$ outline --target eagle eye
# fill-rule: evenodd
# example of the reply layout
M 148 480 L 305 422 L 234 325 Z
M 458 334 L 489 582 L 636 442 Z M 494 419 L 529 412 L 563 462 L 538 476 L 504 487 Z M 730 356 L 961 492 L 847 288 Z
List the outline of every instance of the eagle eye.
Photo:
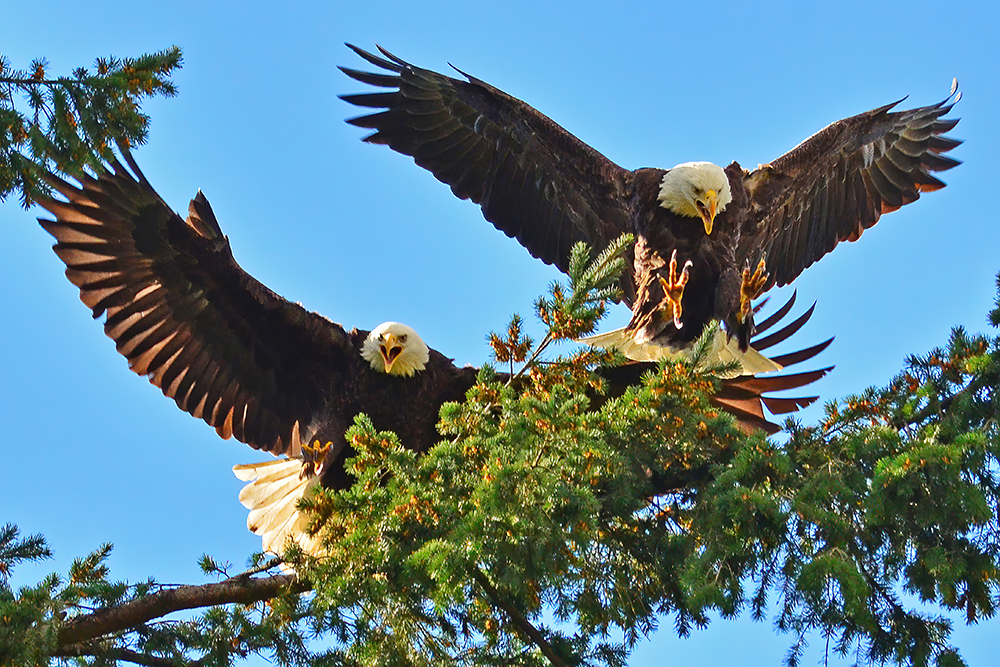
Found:
M 401 343 L 405 343 L 407 339 L 407 335 L 403 334 L 398 337 L 399 342 Z

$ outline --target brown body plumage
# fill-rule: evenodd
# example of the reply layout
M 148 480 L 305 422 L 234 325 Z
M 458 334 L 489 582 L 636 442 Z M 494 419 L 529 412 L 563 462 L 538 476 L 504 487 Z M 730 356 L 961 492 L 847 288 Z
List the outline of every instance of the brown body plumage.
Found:
M 625 170 L 525 103 L 470 75 L 464 81 L 416 67 L 382 50 L 383 58 L 351 46 L 357 54 L 383 71 L 376 73 L 340 68 L 356 80 L 388 91 L 344 96 L 352 104 L 381 111 L 349 120 L 351 124 L 375 131 L 364 140 L 384 144 L 408 156 L 449 185 L 456 196 L 479 204 L 486 219 L 525 247 L 534 256 L 566 271 L 571 244 L 582 240 L 599 250 L 623 233 L 632 232 L 637 238 L 631 271 L 622 279 L 625 301 L 634 309 L 632 326 L 640 336 L 671 347 L 684 346 L 699 335 L 708 321 L 718 318 L 745 348 L 755 327 L 741 296 L 742 272 L 766 258 L 769 274 L 759 289 L 788 284 L 841 241 L 856 239 L 884 214 L 945 185 L 930 173 L 948 169 L 959 163 L 943 155 L 961 142 L 944 136 L 958 121 L 941 119 L 959 98 L 953 94 L 939 104 L 893 113 L 894 103 L 832 124 L 775 161 L 748 172 L 735 163 L 724 169 L 732 199 L 726 206 L 720 201 L 714 228 L 700 201 L 705 230 L 698 219 L 665 208 L 657 199 L 667 169 Z M 678 329 L 664 312 L 663 268 L 675 250 L 681 264 L 691 260 L 690 280 L 684 290 L 682 326 Z
M 686 219 L 660 205 L 657 198 L 665 170 L 641 169 L 631 173 L 637 209 L 631 220 L 636 240 L 633 252 L 633 269 L 627 282 L 633 286 L 634 297 L 627 300 L 634 312 L 628 329 L 635 331 L 640 339 L 673 348 L 684 348 L 701 335 L 705 325 L 715 319 L 723 320 L 729 332 L 740 335 L 742 349 L 746 349 L 752 329 L 740 326 L 736 318 L 740 303 L 740 265 L 734 252 L 739 240 L 739 222 L 745 208 L 745 196 L 739 190 L 735 194 L 738 198 L 716 217 L 712 234 L 706 234 L 700 221 Z M 682 327 L 677 328 L 662 310 L 664 291 L 660 278 L 666 275 L 666 265 L 675 250 L 680 261 L 692 262 L 683 295 Z M 731 167 L 727 172 L 739 169 Z

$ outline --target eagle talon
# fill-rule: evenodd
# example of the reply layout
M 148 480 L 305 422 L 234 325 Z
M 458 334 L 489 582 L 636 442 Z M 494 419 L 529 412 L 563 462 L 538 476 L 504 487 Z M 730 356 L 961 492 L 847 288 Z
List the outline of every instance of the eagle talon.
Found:
M 761 294 L 769 276 L 766 270 L 766 263 L 765 258 L 761 258 L 752 275 L 749 267 L 744 268 L 742 274 L 742 278 L 740 290 L 740 310 L 739 317 L 741 322 L 746 322 L 752 312 L 752 301 L 757 298 Z
M 661 305 L 661 310 L 669 310 L 674 326 L 678 329 L 682 328 L 683 324 L 681 320 L 682 310 L 681 302 L 685 286 L 689 278 L 689 270 L 693 265 L 690 260 L 686 261 L 680 274 L 677 273 L 676 248 L 672 253 L 668 269 L 668 278 L 664 280 L 663 276 L 657 276 L 664 293 L 666 301 L 665 305 Z
M 301 448 L 303 455 L 303 464 L 300 474 L 300 478 L 306 478 L 311 476 L 320 474 L 327 455 L 334 443 L 328 441 L 326 444 L 321 445 L 319 440 L 315 440 L 313 446 L 303 443 Z

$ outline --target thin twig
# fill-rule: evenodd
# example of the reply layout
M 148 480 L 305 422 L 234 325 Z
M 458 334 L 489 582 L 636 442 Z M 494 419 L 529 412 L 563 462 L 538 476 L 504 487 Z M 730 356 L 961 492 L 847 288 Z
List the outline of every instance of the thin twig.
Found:
M 545 348 L 554 340 L 550 331 L 522 367 L 518 373 L 510 378 L 506 384 L 507 386 L 511 386 L 513 382 L 521 377 L 536 360 Z
M 25 79 L 11 78 L 0 78 L 0 84 L 8 84 L 18 86 L 23 86 L 44 85 L 48 86 L 57 85 L 65 85 L 68 83 L 80 83 L 76 80 L 70 79 L 58 79 L 54 80 L 42 79 L 41 80 L 32 78 Z
M 277 556 L 266 560 L 266 561 L 239 574 L 238 577 L 248 577 L 265 572 L 285 562 L 283 558 Z

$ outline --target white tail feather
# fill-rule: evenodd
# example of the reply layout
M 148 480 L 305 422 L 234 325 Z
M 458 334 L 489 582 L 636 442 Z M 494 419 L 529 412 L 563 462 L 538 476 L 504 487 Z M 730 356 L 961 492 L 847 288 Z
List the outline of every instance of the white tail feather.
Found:
M 288 458 L 261 463 L 234 466 L 233 471 L 239 479 L 248 483 L 240 492 L 240 501 L 250 512 L 248 516 L 248 529 L 262 537 L 262 550 L 280 556 L 293 541 L 304 551 L 315 556 L 320 555 L 319 540 L 307 533 L 309 518 L 298 509 L 299 501 L 317 485 L 320 479 L 316 476 L 301 477 L 303 460 L 295 458 Z
M 724 377 L 733 377 L 781 370 L 782 366 L 750 347 L 745 353 L 739 350 L 738 342 L 727 335 L 721 328 L 717 327 L 706 362 L 710 364 L 737 362 L 739 367 Z M 654 362 L 666 359 L 688 358 L 688 354 L 685 350 L 672 348 L 651 343 L 638 343 L 623 328 L 578 339 L 577 342 L 597 347 L 618 349 L 622 354 L 633 361 Z

